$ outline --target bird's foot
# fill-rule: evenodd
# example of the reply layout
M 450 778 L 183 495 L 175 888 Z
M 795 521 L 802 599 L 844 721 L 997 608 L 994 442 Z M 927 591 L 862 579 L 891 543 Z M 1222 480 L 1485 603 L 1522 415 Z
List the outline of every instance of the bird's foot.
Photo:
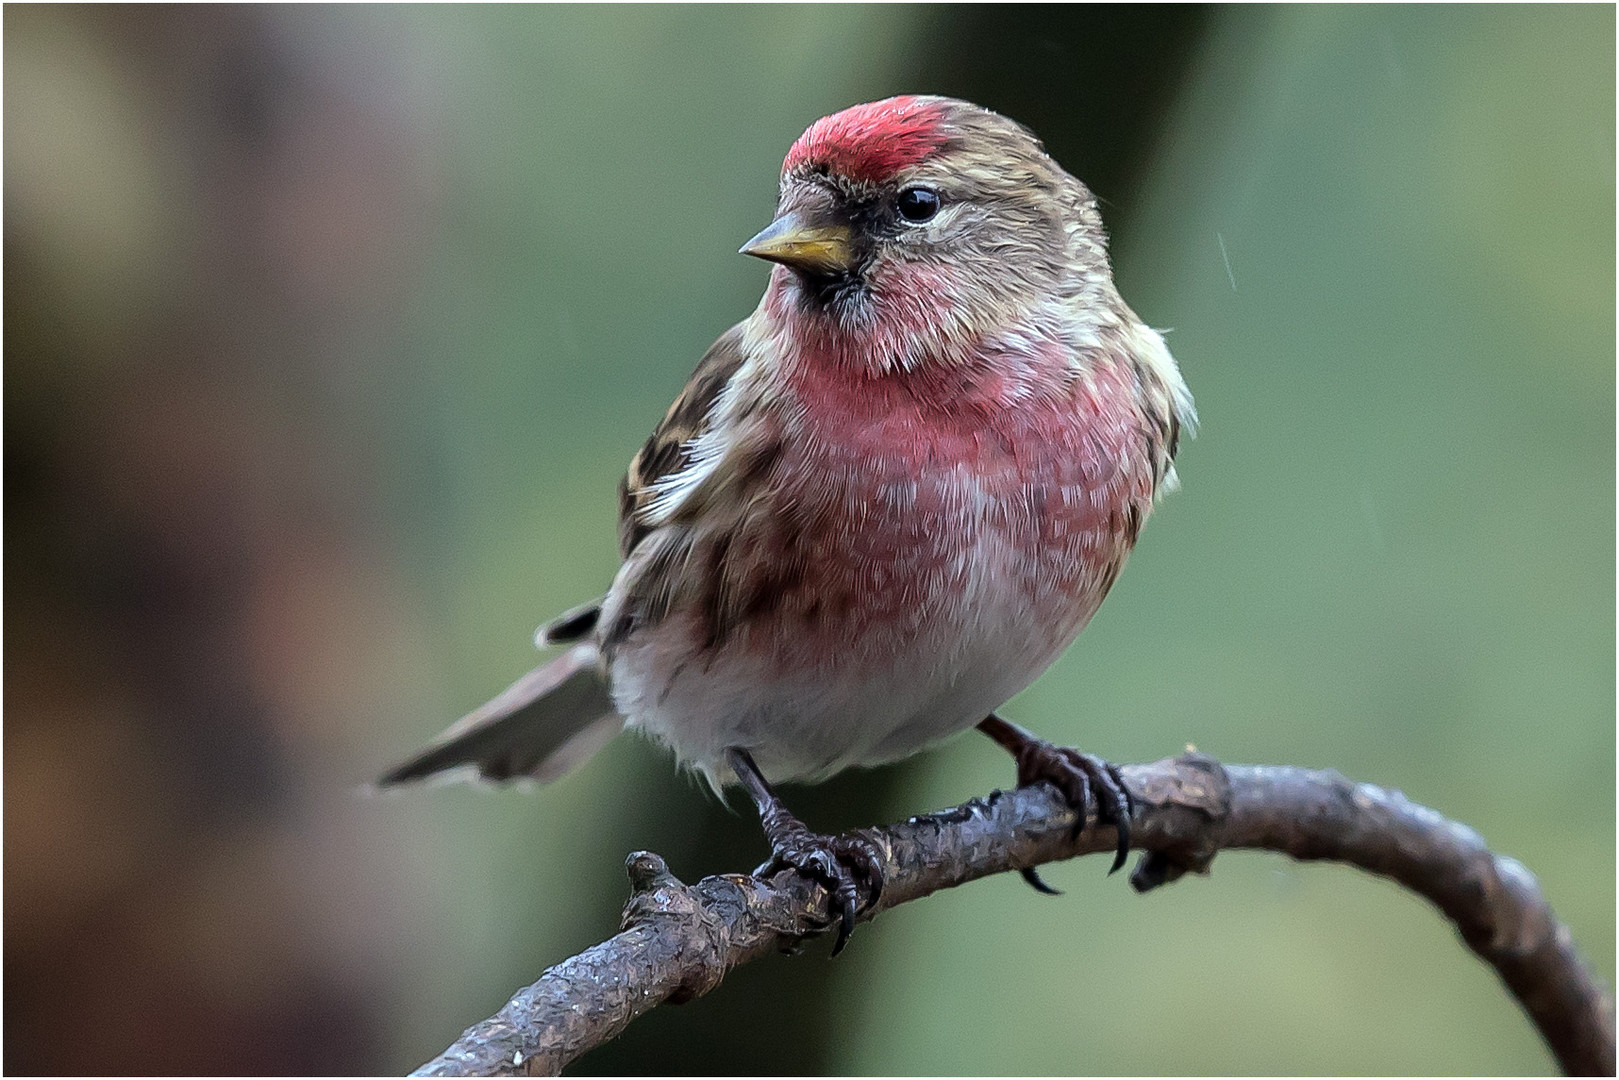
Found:
M 1084 829 L 1092 789 L 1096 794 L 1099 823 L 1113 825 L 1117 832 L 1116 855 L 1108 873 L 1114 873 L 1123 866 L 1130 844 L 1130 826 L 1133 805 L 1117 766 L 1098 757 L 1040 740 L 1032 740 L 1017 752 L 1018 787 L 1025 787 L 1044 781 L 1051 783 L 1078 815 L 1074 830 L 1075 837 Z
M 830 836 L 812 832 L 784 809 L 766 816 L 764 823 L 772 848 L 772 859 L 755 870 L 753 877 L 764 878 L 782 869 L 791 869 L 823 886 L 829 894 L 829 909 L 839 923 L 838 935 L 832 952 L 834 956 L 841 952 L 852 932 L 858 911 L 874 906 L 881 894 L 884 882 L 881 853 L 874 842 L 858 833 Z
M 1084 828 L 1092 790 L 1096 795 L 1099 823 L 1113 825 L 1117 833 L 1116 855 L 1108 873 L 1114 873 L 1123 866 L 1130 844 L 1130 827 L 1134 806 L 1118 767 L 1098 757 L 1047 742 L 992 715 L 979 727 L 1015 756 L 1018 787 L 1027 787 L 1043 781 L 1050 783 L 1078 815 L 1073 832 L 1076 837 Z M 1040 891 L 1054 893 L 1031 867 L 1022 872 L 1026 881 Z

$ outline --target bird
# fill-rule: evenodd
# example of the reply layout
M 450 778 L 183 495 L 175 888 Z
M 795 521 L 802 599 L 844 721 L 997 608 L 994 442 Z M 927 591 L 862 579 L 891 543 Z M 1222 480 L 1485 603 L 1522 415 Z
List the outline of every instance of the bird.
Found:
M 904 95 L 852 106 L 813 122 L 784 157 L 774 220 L 740 249 L 773 265 L 759 306 L 708 348 L 682 391 L 631 462 L 618 490 L 620 567 L 605 594 L 542 625 L 536 644 L 566 647 L 380 779 L 389 786 L 456 769 L 488 781 L 556 779 L 628 728 L 657 740 L 718 791 L 740 784 L 757 808 L 772 856 L 755 874 L 792 868 L 826 888 L 841 951 L 860 911 L 876 902 L 884 885 L 879 851 L 859 834 L 819 835 L 788 811 L 775 787 L 904 759 L 974 726 L 1014 755 L 1019 787 L 1048 781 L 1077 811 L 1077 833 L 1094 790 L 1100 820 L 1117 828 L 1116 871 L 1127 853 L 1132 805 L 1116 765 L 1041 739 L 996 712 L 1060 656 L 1098 610 L 1160 494 L 1175 488 L 1177 444 L 1197 423 L 1193 399 L 1165 342 L 1118 295 L 1096 196 L 1054 160 L 1030 129 L 989 109 L 946 96 Z

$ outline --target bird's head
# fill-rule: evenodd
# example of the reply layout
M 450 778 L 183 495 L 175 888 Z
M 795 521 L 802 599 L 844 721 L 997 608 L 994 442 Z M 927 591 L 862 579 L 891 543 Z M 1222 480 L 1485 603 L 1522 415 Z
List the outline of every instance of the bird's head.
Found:
M 740 250 L 780 264 L 765 303 L 776 316 L 846 339 L 851 335 L 873 346 L 879 365 L 907 366 L 967 354 L 987 334 L 1025 325 L 1043 309 L 1055 310 L 1099 283 L 1111 289 L 1104 237 L 1093 195 L 1049 157 L 1033 134 L 1010 119 L 964 101 L 933 96 L 903 96 L 855 106 L 817 121 L 796 141 L 784 161 L 776 219 Z

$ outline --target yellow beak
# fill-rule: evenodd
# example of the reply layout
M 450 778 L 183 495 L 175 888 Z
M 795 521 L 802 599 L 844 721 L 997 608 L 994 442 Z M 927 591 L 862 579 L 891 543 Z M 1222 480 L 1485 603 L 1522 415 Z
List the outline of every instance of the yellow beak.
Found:
M 740 253 L 784 264 L 792 268 L 812 273 L 829 274 L 848 271 L 854 266 L 853 235 L 847 224 L 808 221 L 796 212 L 789 212 L 780 217 L 740 248 Z

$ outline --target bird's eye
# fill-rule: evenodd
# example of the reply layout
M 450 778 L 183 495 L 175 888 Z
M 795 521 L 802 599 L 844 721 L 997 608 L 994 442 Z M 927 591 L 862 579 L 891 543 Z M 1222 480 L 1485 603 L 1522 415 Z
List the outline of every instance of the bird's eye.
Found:
M 911 223 L 921 223 L 929 220 L 936 215 L 940 207 L 940 198 L 936 192 L 926 187 L 909 187 L 900 192 L 897 201 L 897 209 L 902 218 Z

